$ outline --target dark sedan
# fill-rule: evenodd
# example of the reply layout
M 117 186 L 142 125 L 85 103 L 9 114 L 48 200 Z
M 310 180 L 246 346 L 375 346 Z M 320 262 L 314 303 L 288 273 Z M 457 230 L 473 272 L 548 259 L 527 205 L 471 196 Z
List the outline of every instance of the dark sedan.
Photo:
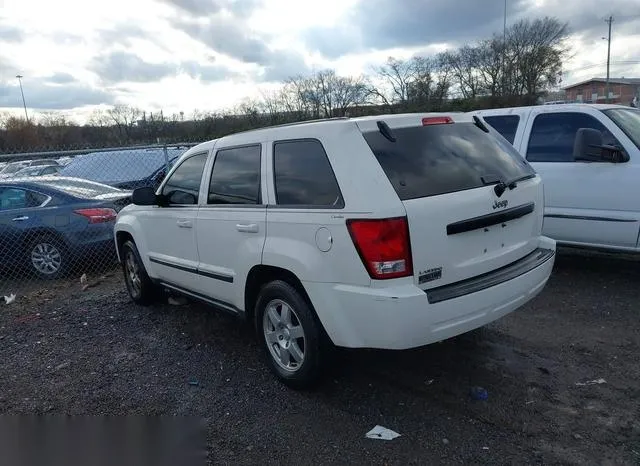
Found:
M 141 187 L 158 187 L 166 174 L 166 169 L 171 166 L 187 148 L 172 147 L 167 149 L 166 158 L 163 149 L 137 149 L 100 152 L 78 155 L 61 170 L 60 175 L 87 179 L 123 189 L 131 190 Z
M 80 179 L 56 176 L 14 179 L 0 182 L 0 261 L 4 267 L 25 265 L 42 278 L 53 279 L 64 275 L 76 260 L 91 255 L 97 258 L 114 253 L 113 228 L 118 211 L 130 202 L 130 192 L 102 184 Z

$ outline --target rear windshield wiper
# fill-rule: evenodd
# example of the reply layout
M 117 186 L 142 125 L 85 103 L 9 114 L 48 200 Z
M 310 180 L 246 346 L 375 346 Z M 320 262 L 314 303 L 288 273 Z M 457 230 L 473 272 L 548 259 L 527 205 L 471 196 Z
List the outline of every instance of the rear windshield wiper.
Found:
M 486 185 L 495 184 L 494 189 L 496 196 L 501 197 L 507 189 L 512 190 L 517 187 L 517 182 L 536 176 L 531 174 L 521 175 L 510 180 L 504 180 L 497 176 L 492 174 L 481 176 L 481 181 Z

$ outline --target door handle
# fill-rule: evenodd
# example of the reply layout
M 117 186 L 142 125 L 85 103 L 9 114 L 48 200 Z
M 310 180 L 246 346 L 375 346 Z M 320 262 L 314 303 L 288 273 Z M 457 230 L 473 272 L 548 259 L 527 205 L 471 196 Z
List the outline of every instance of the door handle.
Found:
M 237 224 L 236 227 L 239 232 L 256 233 L 260 232 L 259 231 L 259 226 L 256 224 Z
M 178 220 L 177 223 L 178 227 L 183 228 L 192 228 L 192 222 L 189 220 Z
M 14 221 L 18 222 L 27 220 L 30 218 L 27 216 L 19 216 L 12 219 L 12 221 Z

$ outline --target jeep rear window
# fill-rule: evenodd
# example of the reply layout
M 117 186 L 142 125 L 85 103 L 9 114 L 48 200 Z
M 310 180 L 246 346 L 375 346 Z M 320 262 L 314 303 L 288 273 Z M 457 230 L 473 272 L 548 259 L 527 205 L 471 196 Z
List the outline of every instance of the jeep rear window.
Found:
M 512 144 L 514 143 L 515 137 L 517 131 L 520 118 L 518 115 L 493 115 L 489 116 L 483 116 L 484 120 L 490 125 Z
M 401 200 L 420 198 L 476 188 L 483 186 L 482 177 L 494 176 L 504 181 L 536 175 L 531 167 L 506 140 L 501 140 L 483 131 L 472 123 L 454 123 L 448 124 L 399 128 L 391 129 L 396 141 L 392 142 L 378 131 L 363 132 L 363 136 L 392 184 Z

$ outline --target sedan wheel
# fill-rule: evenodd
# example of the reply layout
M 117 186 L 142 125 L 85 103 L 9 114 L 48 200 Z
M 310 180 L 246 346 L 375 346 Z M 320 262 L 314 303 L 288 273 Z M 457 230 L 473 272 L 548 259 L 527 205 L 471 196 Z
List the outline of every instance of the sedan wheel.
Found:
M 30 259 L 33 267 L 37 274 L 44 278 L 57 278 L 61 273 L 65 264 L 62 249 L 51 241 L 47 240 L 42 240 L 40 241 L 36 241 L 31 249 Z

